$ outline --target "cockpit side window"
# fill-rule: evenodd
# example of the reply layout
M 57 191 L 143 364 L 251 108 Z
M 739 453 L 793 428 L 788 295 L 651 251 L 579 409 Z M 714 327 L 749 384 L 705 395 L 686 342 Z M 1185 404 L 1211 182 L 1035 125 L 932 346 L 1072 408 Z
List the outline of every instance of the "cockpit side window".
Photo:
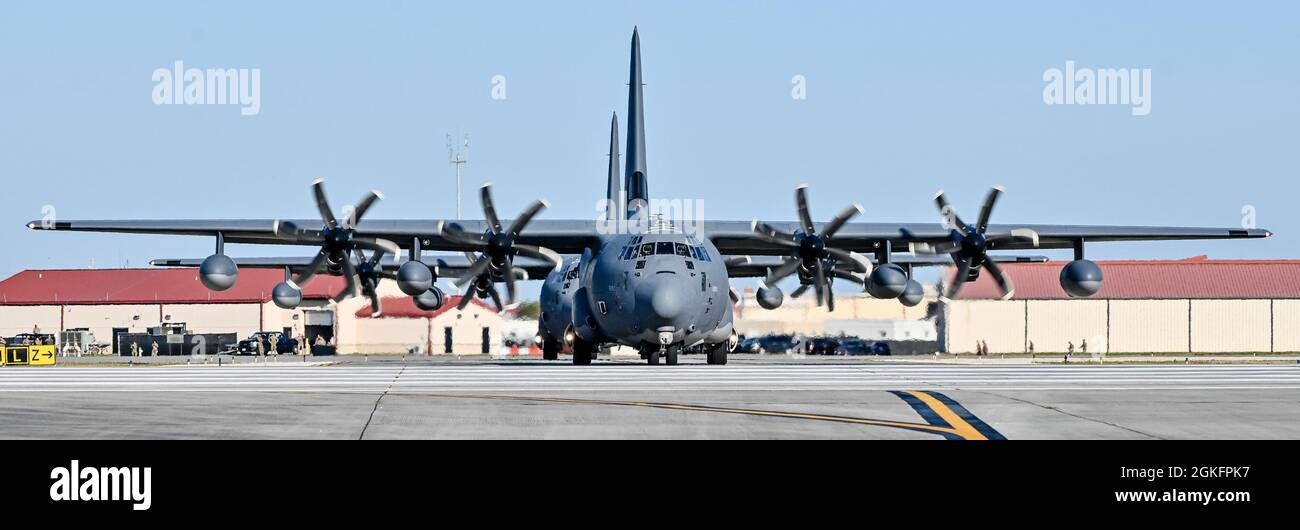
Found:
M 684 257 L 688 257 L 690 256 L 687 245 L 683 243 L 675 243 L 674 246 L 676 255 Z
M 711 261 L 708 252 L 703 247 L 693 246 L 690 249 L 690 253 L 697 259 L 701 261 Z
M 641 245 L 640 250 L 640 256 L 644 257 L 649 256 L 654 254 L 654 243 L 646 243 Z

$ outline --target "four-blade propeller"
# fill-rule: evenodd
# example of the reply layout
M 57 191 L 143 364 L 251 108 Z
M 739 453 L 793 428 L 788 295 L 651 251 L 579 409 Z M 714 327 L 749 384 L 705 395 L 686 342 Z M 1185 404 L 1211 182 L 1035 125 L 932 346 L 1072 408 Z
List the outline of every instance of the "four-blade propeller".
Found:
M 854 275 L 870 273 L 870 262 L 861 256 L 833 246 L 833 237 L 850 219 L 863 211 L 862 205 L 854 204 L 846 208 L 824 225 L 820 233 L 816 230 L 807 201 L 807 184 L 802 184 L 796 188 L 795 198 L 801 227 L 793 233 L 784 232 L 758 220 L 753 221 L 752 228 L 759 237 L 773 244 L 791 248 L 791 254 L 763 280 L 763 285 L 770 286 L 790 275 L 799 273 L 802 285 L 791 295 L 795 297 L 805 293 L 810 282 L 816 294 L 819 307 L 824 302 L 829 310 L 834 311 L 834 298 L 831 288 L 832 278 L 842 278 L 861 284 L 864 280 Z
M 479 253 L 467 252 L 471 265 L 464 275 L 452 283 L 459 290 L 469 285 L 473 285 L 473 293 L 467 293 L 460 303 L 460 308 L 467 306 L 472 294 L 492 299 L 498 311 L 504 309 L 499 292 L 493 284 L 497 281 L 504 281 L 507 291 L 506 305 L 514 304 L 516 296 L 516 282 L 527 277 L 524 271 L 513 266 L 515 256 L 522 255 L 550 262 L 557 268 L 562 262 L 558 254 L 544 247 L 521 244 L 515 242 L 521 232 L 533 218 L 550 205 L 543 199 L 535 201 L 505 228 L 499 220 L 491 193 L 491 183 L 484 183 L 480 189 L 480 198 L 488 229 L 482 234 L 467 233 L 458 225 L 440 223 L 439 232 L 448 241 L 468 248 Z
M 942 190 L 936 193 L 934 201 L 950 230 L 950 240 L 935 244 L 913 244 L 913 252 L 920 254 L 950 254 L 957 268 L 956 273 L 944 296 L 949 299 L 955 298 L 960 292 L 964 284 L 982 267 L 986 267 L 1003 293 L 1003 299 L 1010 298 L 1014 292 L 1012 281 L 995 261 L 989 258 L 987 251 L 1005 243 L 1028 241 L 1038 246 L 1038 234 L 1031 229 L 1023 228 L 1014 229 L 1004 235 L 987 237 L 988 223 L 997 201 L 1004 191 L 1002 187 L 994 186 L 987 195 L 975 225 L 966 224 L 947 201 Z
M 347 282 L 345 289 L 335 296 L 334 301 L 341 301 L 355 294 L 359 289 L 370 298 L 374 311 L 379 312 L 379 300 L 375 288 L 381 275 L 378 264 L 385 254 L 398 254 L 401 250 L 395 243 L 383 239 L 359 237 L 355 236 L 355 228 L 367 211 L 383 197 L 378 192 L 372 191 L 365 195 L 348 218 L 341 222 L 335 216 L 326 196 L 322 179 L 318 179 L 311 184 L 315 201 L 324 226 L 319 230 L 300 227 L 294 223 L 277 221 L 273 228 L 276 237 L 286 242 L 314 244 L 321 245 L 318 254 L 292 282 L 300 287 L 317 274 L 337 268 Z M 366 260 L 361 250 L 368 250 L 374 253 L 370 260 Z M 351 256 L 355 254 L 359 260 L 354 264 Z

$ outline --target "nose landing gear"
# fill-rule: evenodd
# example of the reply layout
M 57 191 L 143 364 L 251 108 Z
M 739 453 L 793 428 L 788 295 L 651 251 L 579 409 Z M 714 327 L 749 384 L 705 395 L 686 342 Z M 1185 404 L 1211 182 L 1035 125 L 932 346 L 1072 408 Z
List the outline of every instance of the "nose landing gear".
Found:
M 682 348 L 682 344 L 673 344 L 674 335 L 674 331 L 672 327 L 659 328 L 658 338 L 660 345 L 659 349 L 648 351 L 646 357 L 649 365 L 658 365 L 661 355 L 668 366 L 677 365 L 680 352 Z
M 679 357 L 682 347 L 679 343 L 675 345 L 662 345 L 659 349 L 649 348 L 643 352 L 643 356 L 649 365 L 659 365 L 661 358 L 666 365 L 671 366 L 677 365 L 679 361 Z

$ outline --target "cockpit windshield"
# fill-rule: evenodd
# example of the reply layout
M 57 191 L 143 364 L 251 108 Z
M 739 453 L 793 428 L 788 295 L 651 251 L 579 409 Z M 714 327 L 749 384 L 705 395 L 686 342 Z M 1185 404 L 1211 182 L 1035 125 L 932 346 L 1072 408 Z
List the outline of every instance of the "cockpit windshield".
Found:
M 648 242 L 633 246 L 625 247 L 622 259 L 642 258 L 654 255 L 664 255 L 675 256 L 703 261 L 710 261 L 704 248 L 689 245 L 684 243 L 667 241 L 668 242 Z

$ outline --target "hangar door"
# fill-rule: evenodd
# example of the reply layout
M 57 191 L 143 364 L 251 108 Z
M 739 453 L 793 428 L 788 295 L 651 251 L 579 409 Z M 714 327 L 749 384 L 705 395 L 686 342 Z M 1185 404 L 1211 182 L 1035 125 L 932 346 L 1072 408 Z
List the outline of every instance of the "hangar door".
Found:
M 304 327 L 304 334 L 309 345 L 316 344 L 318 336 L 327 344 L 332 344 L 334 337 L 334 324 L 335 316 L 333 311 L 327 310 L 305 310 L 304 313 L 305 322 Z

